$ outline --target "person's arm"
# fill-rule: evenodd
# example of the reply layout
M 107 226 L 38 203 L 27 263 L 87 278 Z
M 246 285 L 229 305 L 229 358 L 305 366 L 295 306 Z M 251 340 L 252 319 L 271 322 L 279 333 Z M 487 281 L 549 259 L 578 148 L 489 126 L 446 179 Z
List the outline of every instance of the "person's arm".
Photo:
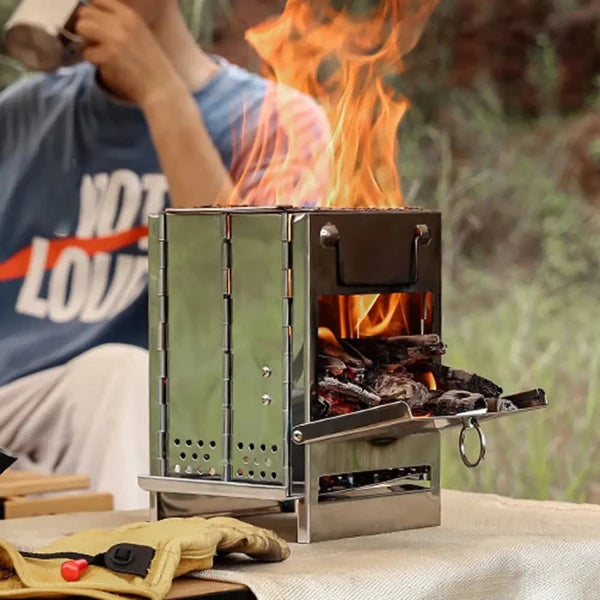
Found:
M 170 194 L 173 206 L 179 208 L 190 208 L 202 206 L 226 205 L 233 200 L 234 188 L 230 177 L 208 133 L 197 105 L 193 98 L 184 86 L 171 84 L 162 88 L 144 100 L 141 107 L 145 115 L 162 168 L 169 184 Z
M 179 208 L 224 204 L 230 200 L 233 189 L 231 179 L 208 133 L 199 110 L 191 93 L 140 16 L 118 0 L 94 0 L 81 9 L 76 32 L 86 40 L 84 58 L 98 67 L 104 83 L 112 92 L 138 105 L 144 112 L 163 171 L 168 181 L 172 205 Z

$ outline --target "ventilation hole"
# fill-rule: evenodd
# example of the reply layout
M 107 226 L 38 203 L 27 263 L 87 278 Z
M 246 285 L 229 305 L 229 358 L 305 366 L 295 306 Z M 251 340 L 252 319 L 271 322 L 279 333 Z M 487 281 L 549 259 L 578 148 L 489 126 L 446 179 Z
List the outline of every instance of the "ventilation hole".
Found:
M 209 461 L 210 459 L 210 455 L 208 454 L 204 454 L 203 457 L 204 461 Z
M 179 438 L 175 438 L 177 439 L 174 439 L 174 444 L 175 446 L 179 446 L 181 442 Z
M 268 447 L 264 444 L 261 444 L 260 447 L 260 449 L 262 452 L 266 452 L 267 448 Z
M 272 445 L 271 447 L 271 451 L 274 453 L 276 453 L 278 450 L 278 446 L 276 445 Z
M 238 450 L 243 450 L 244 446 L 243 442 L 239 442 L 237 445 Z
M 271 478 L 275 480 L 276 478 L 277 480 L 277 474 L 276 472 L 272 472 L 271 474 Z
M 265 465 L 266 467 L 270 467 L 272 464 L 272 463 L 271 459 L 267 458 L 265 461 Z
M 186 454 L 185 452 L 181 452 L 180 455 L 179 454 L 181 460 L 185 460 L 186 458 Z
M 216 446 L 216 442 L 215 441 L 211 441 L 210 443 L 210 447 L 213 448 L 217 447 Z
M 198 447 L 202 448 L 204 446 L 204 442 L 203 440 L 199 440 L 197 443 Z
M 197 453 L 193 453 L 192 455 L 192 459 L 195 460 L 199 459 L 198 458 L 198 454 Z
M 260 476 L 263 480 L 266 476 L 266 473 L 263 471 L 260 472 Z
M 249 458 L 248 456 L 244 456 L 242 459 L 242 461 L 244 464 L 248 464 L 249 462 Z
M 191 447 L 192 445 L 192 440 L 188 439 L 189 440 L 186 440 L 185 444 L 187 445 L 185 446 Z
M 254 471 L 252 470 L 251 469 L 248 473 L 249 477 L 252 478 L 254 477 Z
M 245 472 L 241 469 L 238 469 L 236 473 L 237 476 L 239 477 L 243 477 L 244 473 Z
M 252 451 L 256 448 L 255 447 L 254 443 L 250 443 L 248 446 L 249 450 Z

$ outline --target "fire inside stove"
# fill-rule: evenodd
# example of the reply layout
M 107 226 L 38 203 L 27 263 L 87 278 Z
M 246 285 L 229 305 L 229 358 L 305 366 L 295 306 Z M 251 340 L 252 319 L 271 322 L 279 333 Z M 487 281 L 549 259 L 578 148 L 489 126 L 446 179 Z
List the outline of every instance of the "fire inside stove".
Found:
M 319 351 L 316 363 L 317 367 L 318 395 L 312 413 L 313 420 L 343 415 L 393 402 L 402 401 L 408 405 L 414 417 L 447 416 L 481 410 L 516 410 L 509 399 L 500 399 L 502 388 L 481 376 L 443 365 L 440 358 L 446 352 L 446 346 L 433 330 L 433 293 L 396 293 L 392 294 L 325 296 L 319 297 Z

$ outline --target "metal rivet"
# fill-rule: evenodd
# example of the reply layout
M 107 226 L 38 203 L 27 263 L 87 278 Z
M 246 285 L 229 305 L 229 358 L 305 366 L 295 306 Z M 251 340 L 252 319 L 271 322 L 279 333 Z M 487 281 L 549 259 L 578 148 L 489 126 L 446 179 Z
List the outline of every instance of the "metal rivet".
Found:
M 192 474 L 193 470 L 191 466 L 187 466 L 185 470 L 185 473 L 188 474 Z
M 271 377 L 272 373 L 272 372 L 271 368 L 267 366 L 263 366 L 261 370 L 261 371 L 263 378 L 267 378 Z
M 272 400 L 272 398 L 270 395 L 266 394 L 265 393 L 262 397 L 262 401 L 263 405 L 267 406 L 271 404 Z
M 297 430 L 295 430 L 292 435 L 294 442 L 299 443 L 301 443 L 303 440 L 303 435 L 301 431 Z
M 179 473 L 181 472 L 181 468 L 180 465 L 176 464 L 174 467 L 174 471 L 175 473 Z
M 427 246 L 431 243 L 432 239 L 432 235 L 430 229 L 427 225 L 423 224 L 416 225 L 416 235 L 422 246 Z
M 212 467 L 211 467 L 209 471 L 209 474 L 212 476 L 216 475 L 216 468 Z

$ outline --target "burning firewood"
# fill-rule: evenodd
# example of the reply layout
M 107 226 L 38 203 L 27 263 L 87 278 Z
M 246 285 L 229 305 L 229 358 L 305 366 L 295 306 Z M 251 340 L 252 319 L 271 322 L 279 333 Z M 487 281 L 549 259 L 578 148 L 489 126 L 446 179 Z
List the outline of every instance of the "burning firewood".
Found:
M 430 335 L 401 336 L 386 338 L 373 338 L 343 339 L 342 344 L 349 349 L 354 349 L 356 354 L 365 356 L 378 365 L 403 364 L 412 363 L 445 354 L 446 347 L 437 334 Z
M 317 360 L 319 411 L 321 417 L 339 415 L 395 401 L 405 401 L 415 416 L 447 416 L 486 408 L 494 412 L 512 410 L 516 408 L 512 402 L 500 399 L 502 389 L 494 383 L 476 374 L 438 364 L 432 359 L 445 353 L 446 347 L 437 334 L 380 338 L 343 339 L 338 342 L 325 344 L 322 348 Z
M 433 373 L 439 388 L 446 390 L 461 390 L 480 394 L 485 398 L 498 398 L 503 392 L 502 388 L 493 382 L 476 374 L 434 363 L 427 364 L 426 368 Z

